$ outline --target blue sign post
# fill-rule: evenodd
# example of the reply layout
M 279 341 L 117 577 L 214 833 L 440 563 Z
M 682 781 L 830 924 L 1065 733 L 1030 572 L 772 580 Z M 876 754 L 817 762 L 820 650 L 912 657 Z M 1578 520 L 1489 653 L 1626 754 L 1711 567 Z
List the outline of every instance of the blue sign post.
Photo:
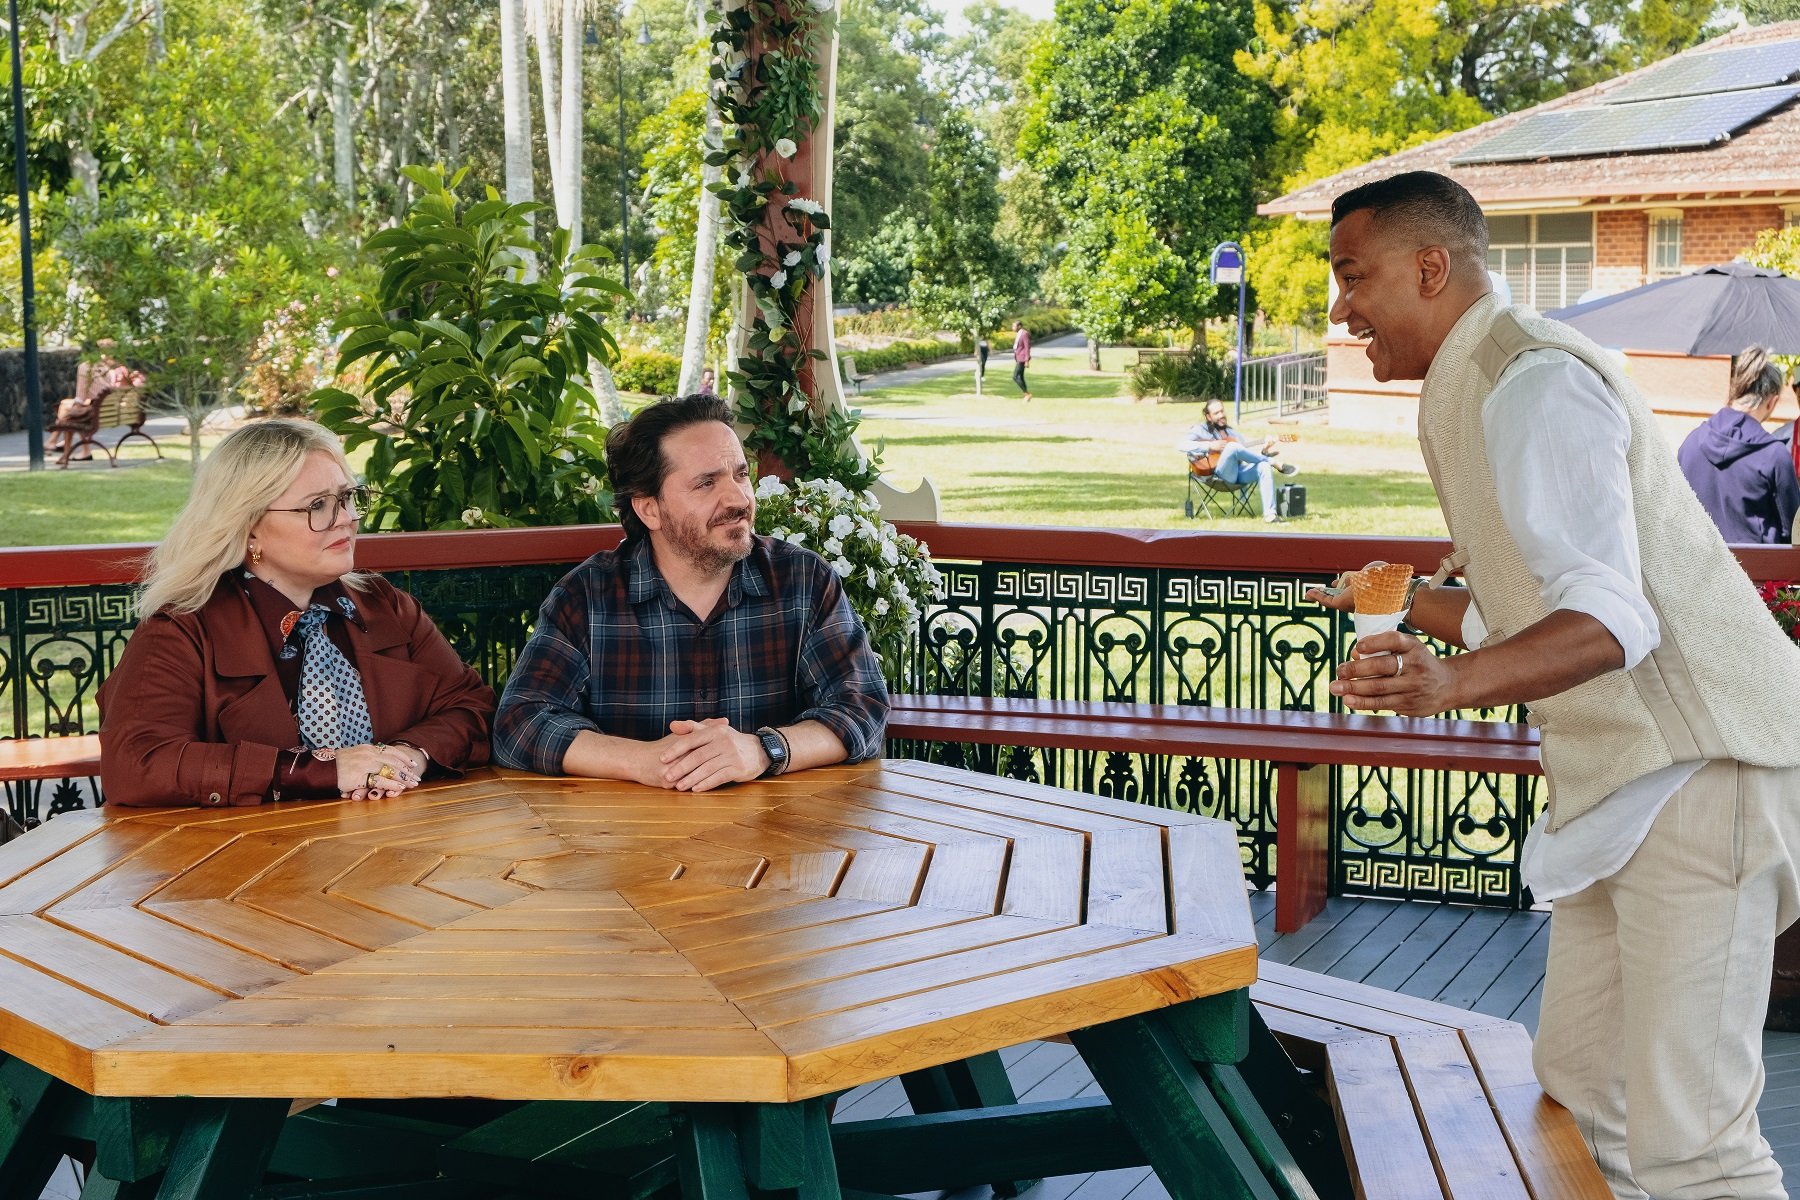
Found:
M 1227 241 L 1217 245 L 1212 252 L 1210 262 L 1210 280 L 1215 286 L 1232 284 L 1237 286 L 1238 311 L 1236 337 L 1236 356 L 1234 380 L 1234 422 L 1241 422 L 1241 406 L 1243 375 L 1245 318 L 1245 291 L 1246 255 L 1237 242 Z

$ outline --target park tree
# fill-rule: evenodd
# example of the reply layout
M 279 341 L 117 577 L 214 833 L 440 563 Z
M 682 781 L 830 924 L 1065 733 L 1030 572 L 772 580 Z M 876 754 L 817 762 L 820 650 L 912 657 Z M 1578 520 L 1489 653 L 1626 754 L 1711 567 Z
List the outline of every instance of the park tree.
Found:
M 1018 140 L 1021 157 L 1040 174 L 1066 228 L 1067 252 L 1059 268 L 1059 283 L 1090 343 L 1090 366 L 1097 361 L 1097 340 L 1118 340 L 1140 327 L 1186 327 L 1199 339 L 1202 322 L 1225 311 L 1227 302 L 1206 274 L 1211 250 L 1221 240 L 1243 238 L 1253 209 L 1253 183 L 1271 140 L 1272 107 L 1267 87 L 1240 74 L 1231 55 L 1251 37 L 1250 0 L 1078 0 L 1060 0 L 1050 36 L 1039 43 L 1028 73 L 1033 105 Z
M 1279 193 L 1485 120 L 1479 101 L 1447 84 L 1457 73 L 1456 44 L 1446 28 L 1440 0 L 1374 0 L 1362 7 L 1287 4 L 1258 0 L 1254 48 L 1240 53 L 1238 61 L 1246 73 L 1269 84 L 1279 99 L 1275 144 L 1268 159 L 1269 192 Z M 1249 271 L 1260 309 L 1276 324 L 1315 326 L 1321 325 L 1327 297 L 1326 226 L 1285 218 L 1257 222 L 1246 244 Z
M 1755 26 L 1783 21 L 1800 19 L 1800 0 L 1740 0 L 1738 6 L 1748 21 Z
M 1000 213 L 997 158 L 962 113 L 952 110 L 940 122 L 931 152 L 925 220 L 918 237 L 910 290 L 913 305 L 928 318 L 975 341 L 994 328 L 1018 300 L 1025 276 L 1017 256 L 994 236 Z M 977 372 L 976 395 L 981 395 L 983 380 Z
M 892 247 L 898 218 L 923 209 L 929 134 L 944 109 L 944 100 L 929 84 L 928 69 L 943 43 L 940 19 L 928 0 L 840 0 L 834 145 L 833 228 L 834 282 L 868 279 L 899 280 L 899 291 L 873 295 L 850 285 L 844 298 L 868 302 L 900 300 L 905 294 L 905 259 L 863 270 L 862 256 L 877 250 L 876 239 Z
M 164 61 L 138 79 L 131 103 L 106 124 L 106 155 L 122 169 L 110 173 L 91 214 L 83 209 L 58 244 L 82 286 L 82 303 L 74 316 L 75 331 L 85 340 L 113 338 L 120 357 L 147 371 L 150 401 L 187 417 L 193 455 L 199 457 L 199 427 L 208 414 L 231 397 L 251 365 L 265 322 L 321 278 L 335 247 L 306 234 L 303 217 L 319 202 L 305 159 L 290 152 L 300 135 L 293 110 L 282 111 L 270 74 L 268 51 L 247 19 L 229 31 L 169 40 Z

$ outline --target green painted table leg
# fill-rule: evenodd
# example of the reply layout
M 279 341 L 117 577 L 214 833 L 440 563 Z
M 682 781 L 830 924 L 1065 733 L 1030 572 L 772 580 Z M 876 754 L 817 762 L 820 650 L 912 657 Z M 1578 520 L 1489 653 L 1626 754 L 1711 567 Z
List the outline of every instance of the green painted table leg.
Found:
M 170 1152 L 170 1162 L 156 1200 L 243 1200 L 259 1187 L 290 1107 L 286 1100 L 206 1100 L 190 1101 L 188 1116 Z
M 743 1157 L 740 1153 L 732 1105 L 692 1105 L 685 1108 L 686 1119 L 677 1138 L 677 1162 L 681 1192 L 685 1200 L 749 1200 Z
M 969 1059 L 901 1076 L 901 1081 L 915 1114 L 924 1115 L 960 1110 L 991 1108 L 1017 1104 L 1017 1098 L 999 1053 L 989 1052 Z M 993 1193 L 1001 1200 L 1011 1200 L 1036 1185 L 1037 1178 L 992 1182 Z
M 58 1107 L 66 1107 L 73 1091 L 53 1077 L 15 1058 L 0 1059 L 0 1197 L 36 1197 L 41 1194 L 65 1153 L 62 1140 L 56 1136 Z
M 1276 1200 L 1277 1195 L 1254 1155 L 1201 1076 L 1176 1031 L 1156 1012 L 1074 1032 L 1070 1037 L 1118 1114 L 1132 1133 L 1174 1200 Z
M 681 1190 L 685 1200 L 750 1200 L 753 1191 L 758 1200 L 842 1200 L 832 1144 L 827 1100 L 819 1098 L 783 1105 L 684 1105 L 685 1125 L 676 1138 Z

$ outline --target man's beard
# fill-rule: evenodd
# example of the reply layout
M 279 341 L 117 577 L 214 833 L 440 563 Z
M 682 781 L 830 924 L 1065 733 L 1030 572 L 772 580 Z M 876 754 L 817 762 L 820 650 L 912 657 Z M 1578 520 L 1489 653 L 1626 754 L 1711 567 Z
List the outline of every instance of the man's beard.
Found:
M 741 545 L 722 546 L 710 538 L 711 525 L 696 522 L 673 522 L 666 527 L 665 532 L 671 548 L 686 558 L 704 574 L 713 574 L 727 569 L 748 556 L 753 545 L 753 540 L 747 536 Z M 753 509 L 746 507 L 732 510 L 719 518 L 715 523 L 724 524 L 736 520 L 749 520 L 753 515 Z

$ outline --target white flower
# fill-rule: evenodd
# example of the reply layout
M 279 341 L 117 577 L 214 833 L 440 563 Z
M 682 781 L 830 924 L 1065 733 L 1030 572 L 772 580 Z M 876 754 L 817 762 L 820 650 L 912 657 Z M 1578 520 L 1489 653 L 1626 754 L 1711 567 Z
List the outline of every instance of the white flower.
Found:
M 868 585 L 871 589 L 879 589 L 880 585 L 880 577 L 874 566 L 869 566 L 866 570 L 866 576 Z
M 843 553 L 843 545 L 841 540 L 835 536 L 825 541 L 822 552 L 825 556 L 840 557 Z
M 856 519 L 857 530 L 862 537 L 873 541 L 878 538 L 879 532 L 874 524 L 866 516 L 858 515 Z
M 783 262 L 784 266 L 791 268 L 797 266 L 801 262 L 802 256 L 799 250 L 790 251 L 786 256 L 784 256 Z
M 472 507 L 464 510 L 461 517 L 465 525 L 472 527 L 479 525 L 483 520 L 483 511 L 478 507 Z
M 840 556 L 832 560 L 831 565 L 833 571 L 841 577 L 848 578 L 853 570 L 852 564 L 844 557 Z
M 819 266 L 823 267 L 827 265 L 830 259 L 830 253 L 828 247 L 822 242 L 815 248 L 815 256 Z
M 801 546 L 806 542 L 807 535 L 804 531 L 796 530 L 786 539 L 791 545 Z
M 831 11 L 835 6 L 837 0 L 808 0 L 809 6 L 816 12 L 823 13 Z
M 776 540 L 786 541 L 789 537 L 791 531 L 784 527 L 773 529 L 769 536 Z
M 786 138 L 777 139 L 774 147 L 776 154 L 785 159 L 791 159 L 797 152 L 798 146 L 793 140 Z
M 882 560 L 890 567 L 899 565 L 899 550 L 892 541 L 884 541 L 881 546 L 880 553 Z
M 772 288 L 778 289 L 784 286 L 788 280 L 788 274 L 786 270 L 778 270 L 769 277 L 769 283 Z
M 787 491 L 785 484 L 777 475 L 769 474 L 761 477 L 758 481 L 755 491 L 756 496 L 760 499 L 766 499 L 773 496 L 783 494 Z
M 891 607 L 887 599 L 878 597 L 873 606 L 874 613 L 878 616 L 882 616 L 887 614 Z
M 855 526 L 855 522 L 848 514 L 840 513 L 832 518 L 829 523 L 829 527 L 832 533 L 840 538 L 848 535 Z
M 798 211 L 811 215 L 821 215 L 824 211 L 823 206 L 817 201 L 805 198 L 796 198 L 788 200 L 786 207 L 791 210 Z

